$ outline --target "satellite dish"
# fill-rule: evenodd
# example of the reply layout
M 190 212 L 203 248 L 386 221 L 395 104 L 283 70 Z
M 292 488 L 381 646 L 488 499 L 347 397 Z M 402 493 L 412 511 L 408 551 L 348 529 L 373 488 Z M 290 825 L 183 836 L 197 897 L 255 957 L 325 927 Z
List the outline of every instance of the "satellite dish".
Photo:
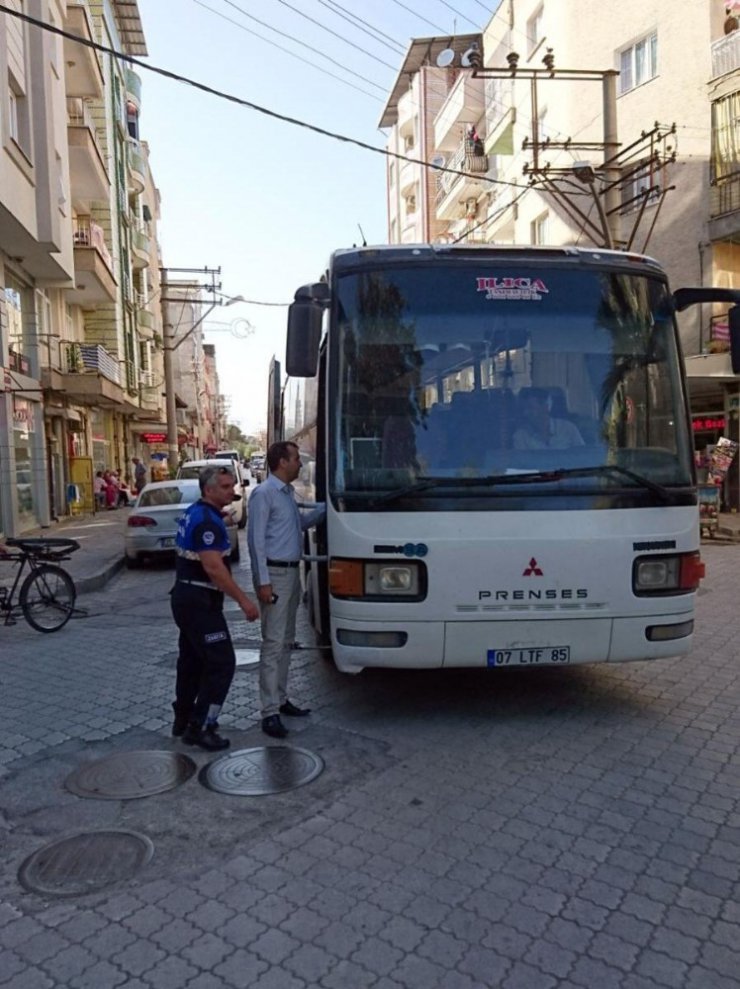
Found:
M 480 52 L 477 45 L 473 44 L 461 57 L 461 63 L 464 68 L 474 68 L 479 67 L 481 63 Z
M 455 54 L 454 50 L 450 48 L 446 48 L 439 53 L 436 59 L 436 65 L 439 67 L 447 67 L 451 65 L 455 58 Z

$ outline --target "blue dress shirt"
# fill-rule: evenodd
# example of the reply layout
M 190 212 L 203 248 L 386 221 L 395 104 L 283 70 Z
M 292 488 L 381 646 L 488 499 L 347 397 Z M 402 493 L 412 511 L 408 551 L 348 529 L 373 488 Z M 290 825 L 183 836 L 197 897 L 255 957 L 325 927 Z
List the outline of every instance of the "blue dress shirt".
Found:
M 252 572 L 259 586 L 271 584 L 267 559 L 285 562 L 299 561 L 302 557 L 303 543 L 303 531 L 318 523 L 325 515 L 325 505 L 321 503 L 309 511 L 299 511 L 292 485 L 282 481 L 271 473 L 256 489 L 249 500 L 248 511 L 248 543 Z

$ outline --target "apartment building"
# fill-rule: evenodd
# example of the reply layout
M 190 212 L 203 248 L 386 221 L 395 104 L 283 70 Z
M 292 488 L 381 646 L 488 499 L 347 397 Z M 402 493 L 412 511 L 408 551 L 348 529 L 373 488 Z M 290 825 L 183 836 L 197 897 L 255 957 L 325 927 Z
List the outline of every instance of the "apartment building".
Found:
M 482 34 L 483 69 L 475 80 L 463 63 L 472 39 L 425 39 L 414 62 L 408 58 L 384 113 L 384 123 L 392 128 L 389 148 L 401 148 L 410 113 L 400 116 L 405 101 L 424 107 L 429 89 L 447 88 L 447 96 L 434 115 L 425 161 L 451 163 L 463 176 L 426 174 L 426 189 L 438 188 L 433 220 L 414 229 L 424 239 L 530 244 L 604 244 L 603 225 L 617 246 L 647 253 L 662 261 L 674 286 L 712 284 L 740 288 L 740 140 L 740 31 L 734 3 L 718 0 L 622 0 L 617 11 L 600 0 L 503 0 Z M 704 305 L 679 316 L 698 450 L 712 444 L 721 434 L 737 440 L 740 379 L 730 369 L 726 307 Z M 402 224 L 404 188 L 399 180 L 404 163 L 389 172 L 389 238 L 396 242 L 409 241 Z M 605 150 L 605 97 L 607 73 L 614 79 L 617 149 Z M 736 470 L 730 486 L 730 503 L 740 508 Z M 561 70 L 591 70 L 592 75 L 567 78 Z M 599 216 L 602 206 L 610 211 L 604 224 Z M 609 182 L 614 184 L 609 198 L 602 193 Z M 609 170 L 602 165 L 616 153 Z
M 16 534 L 68 512 L 93 507 L 92 477 L 96 469 L 119 466 L 125 473 L 132 457 L 143 450 L 135 424 L 164 418 L 161 390 L 161 320 L 158 302 L 159 257 L 155 234 L 160 202 L 148 165 L 146 144 L 138 139 L 141 81 L 120 59 L 58 36 L 9 14 L 0 16 L 0 357 L 4 372 L 0 387 L 0 532 Z M 10 0 L 10 7 L 89 41 L 95 41 L 130 55 L 147 54 L 136 2 L 129 0 L 51 0 Z

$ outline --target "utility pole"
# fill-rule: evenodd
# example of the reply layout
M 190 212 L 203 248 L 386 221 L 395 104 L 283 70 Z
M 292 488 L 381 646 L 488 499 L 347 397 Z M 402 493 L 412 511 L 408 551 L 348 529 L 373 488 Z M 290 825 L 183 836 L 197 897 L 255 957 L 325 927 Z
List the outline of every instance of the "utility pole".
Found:
M 173 353 L 199 327 L 215 307 L 225 303 L 215 300 L 215 294 L 221 290 L 221 282 L 216 283 L 215 278 L 220 275 L 221 270 L 220 266 L 214 269 L 205 267 L 200 269 L 180 268 L 160 268 L 161 301 L 163 324 L 163 354 L 166 397 L 168 463 L 171 472 L 176 471 L 179 463 L 179 448 L 177 426 L 174 364 Z M 170 321 L 168 303 L 182 303 L 188 300 L 181 298 L 172 298 L 168 294 L 170 272 L 204 275 L 210 279 L 210 285 L 200 286 L 212 295 L 212 300 L 208 309 L 199 317 L 182 337 L 176 340 L 176 329 Z

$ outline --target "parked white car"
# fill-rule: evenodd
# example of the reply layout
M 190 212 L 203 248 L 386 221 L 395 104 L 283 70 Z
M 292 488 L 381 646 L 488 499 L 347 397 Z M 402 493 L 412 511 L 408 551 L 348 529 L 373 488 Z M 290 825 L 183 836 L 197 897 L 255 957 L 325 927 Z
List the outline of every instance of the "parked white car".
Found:
M 190 478 L 150 483 L 144 487 L 128 517 L 125 536 L 125 553 L 126 565 L 130 568 L 137 566 L 144 560 L 174 554 L 179 521 L 186 508 L 200 498 L 199 482 Z M 230 561 L 238 562 L 240 555 L 237 525 L 230 505 L 224 516 L 231 547 Z
M 225 467 L 231 470 L 235 478 L 235 494 L 239 495 L 240 500 L 234 502 L 231 507 L 233 509 L 238 527 L 242 529 L 246 526 L 247 518 L 247 505 L 246 488 L 249 484 L 249 480 L 244 480 L 238 463 L 230 459 L 211 458 L 207 459 L 187 461 L 178 468 L 177 479 L 198 479 L 200 472 L 206 467 L 212 466 L 219 467 Z

